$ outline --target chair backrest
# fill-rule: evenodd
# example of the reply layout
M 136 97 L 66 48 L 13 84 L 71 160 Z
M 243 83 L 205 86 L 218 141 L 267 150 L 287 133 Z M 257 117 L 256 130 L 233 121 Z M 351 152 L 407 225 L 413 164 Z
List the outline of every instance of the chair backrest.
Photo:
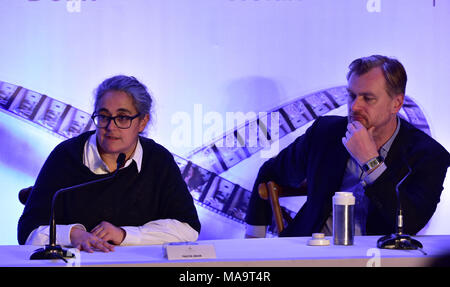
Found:
M 280 234 L 285 227 L 285 222 L 290 222 L 292 219 L 286 211 L 280 206 L 279 199 L 280 197 L 293 196 L 303 196 L 307 194 L 307 185 L 305 179 L 300 186 L 296 188 L 288 187 L 283 187 L 272 181 L 265 183 L 259 184 L 258 188 L 258 192 L 260 197 L 265 200 L 269 200 L 276 225 L 278 234 Z
M 30 193 L 31 193 L 33 186 L 28 186 L 30 187 L 24 188 L 20 190 L 18 195 L 19 199 L 20 202 L 25 205 Z

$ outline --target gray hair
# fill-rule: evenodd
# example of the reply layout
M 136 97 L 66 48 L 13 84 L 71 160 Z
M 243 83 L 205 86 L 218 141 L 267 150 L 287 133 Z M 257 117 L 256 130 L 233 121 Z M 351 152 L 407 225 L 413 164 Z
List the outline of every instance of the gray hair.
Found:
M 122 75 L 118 75 L 113 77 L 112 77 L 105 80 L 99 85 L 95 91 L 95 96 L 94 111 L 96 111 L 98 103 L 102 96 L 107 92 L 112 90 L 115 91 L 122 91 L 126 93 L 132 97 L 134 106 L 141 115 L 141 117 L 145 116 L 146 114 L 150 115 L 153 101 L 152 97 L 148 91 L 145 85 L 138 81 L 135 77 Z

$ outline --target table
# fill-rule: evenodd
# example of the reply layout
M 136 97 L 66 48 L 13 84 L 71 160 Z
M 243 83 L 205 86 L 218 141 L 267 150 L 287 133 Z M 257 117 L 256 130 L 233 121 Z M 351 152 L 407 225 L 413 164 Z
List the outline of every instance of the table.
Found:
M 424 245 L 423 249 L 427 255 L 418 250 L 389 250 L 376 248 L 376 241 L 381 236 L 356 236 L 352 246 L 337 246 L 332 243 L 328 246 L 307 246 L 308 237 L 241 239 L 207 240 L 196 241 L 200 244 L 213 244 L 218 258 L 212 259 L 186 260 L 170 261 L 164 258 L 162 245 L 116 247 L 114 252 L 106 253 L 97 252 L 93 253 L 81 252 L 77 260 L 72 260 L 68 265 L 93 266 L 162 266 L 193 267 L 197 266 L 218 267 L 257 267 L 261 266 L 270 267 L 327 266 L 432 266 L 439 257 L 450 254 L 450 235 L 428 235 L 414 237 Z M 9 266 L 19 267 L 44 266 L 66 266 L 67 264 L 60 260 L 29 260 L 29 257 L 38 246 L 29 246 L 9 245 L 0 247 L 0 267 Z

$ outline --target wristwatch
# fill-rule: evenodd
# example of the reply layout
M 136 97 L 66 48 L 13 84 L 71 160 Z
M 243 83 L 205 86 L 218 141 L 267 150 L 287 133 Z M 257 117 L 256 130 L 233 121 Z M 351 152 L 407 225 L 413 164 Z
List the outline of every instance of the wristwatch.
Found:
M 378 156 L 374 158 L 365 163 L 362 167 L 363 171 L 366 172 L 367 172 L 377 166 L 381 164 L 384 160 L 385 159 L 381 156 Z

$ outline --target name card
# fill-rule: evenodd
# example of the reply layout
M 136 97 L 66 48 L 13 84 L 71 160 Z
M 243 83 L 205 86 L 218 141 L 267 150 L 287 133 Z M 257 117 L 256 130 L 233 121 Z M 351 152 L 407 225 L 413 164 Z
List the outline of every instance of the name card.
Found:
M 214 245 L 210 244 L 199 244 L 190 242 L 188 243 L 185 242 L 181 243 L 171 243 L 164 245 L 165 253 L 166 257 L 170 260 L 184 260 L 189 259 L 187 260 L 198 259 L 212 259 L 216 258 L 216 255 Z

